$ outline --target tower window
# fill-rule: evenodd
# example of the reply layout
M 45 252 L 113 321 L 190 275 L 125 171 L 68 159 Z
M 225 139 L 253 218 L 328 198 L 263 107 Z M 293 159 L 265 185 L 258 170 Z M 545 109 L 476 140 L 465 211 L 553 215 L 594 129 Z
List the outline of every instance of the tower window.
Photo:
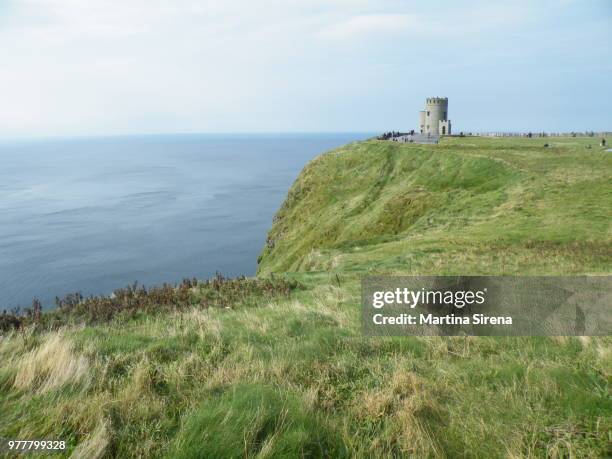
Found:
M 430 111 L 427 111 L 427 116 L 429 116 L 430 115 Z
M 445 120 L 447 116 L 447 112 L 445 110 L 443 113 L 444 118 Z

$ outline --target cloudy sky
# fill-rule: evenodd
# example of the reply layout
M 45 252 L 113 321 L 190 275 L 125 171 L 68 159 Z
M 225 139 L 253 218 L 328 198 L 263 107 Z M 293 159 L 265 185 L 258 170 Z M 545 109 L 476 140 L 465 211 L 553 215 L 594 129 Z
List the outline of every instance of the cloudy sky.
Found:
M 401 1 L 377 0 L 0 0 L 0 138 L 145 133 L 204 132 L 366 131 L 414 128 L 425 97 L 449 96 L 449 114 L 456 130 L 612 130 L 612 0 Z

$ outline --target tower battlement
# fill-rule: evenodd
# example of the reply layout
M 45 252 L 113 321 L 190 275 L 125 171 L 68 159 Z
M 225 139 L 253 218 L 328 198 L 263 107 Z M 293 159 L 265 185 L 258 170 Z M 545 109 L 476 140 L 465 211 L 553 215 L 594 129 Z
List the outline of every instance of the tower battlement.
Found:
M 448 98 L 446 97 L 432 97 L 426 99 L 426 104 L 447 104 L 448 102 Z

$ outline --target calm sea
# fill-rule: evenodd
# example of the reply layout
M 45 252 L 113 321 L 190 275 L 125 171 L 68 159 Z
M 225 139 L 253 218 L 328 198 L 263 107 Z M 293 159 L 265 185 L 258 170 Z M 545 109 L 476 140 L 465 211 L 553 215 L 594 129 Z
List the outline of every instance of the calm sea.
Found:
M 178 281 L 184 277 L 208 277 L 219 271 L 230 276 L 255 274 L 257 257 L 262 247 L 273 216 L 302 167 L 315 156 L 331 148 L 370 136 L 358 134 L 211 135 L 141 136 L 0 143 L 0 309 L 16 306 L 30 306 L 33 297 L 38 297 L 46 308 L 53 306 L 53 297 L 79 291 L 85 294 L 106 294 L 135 281 L 148 285 Z

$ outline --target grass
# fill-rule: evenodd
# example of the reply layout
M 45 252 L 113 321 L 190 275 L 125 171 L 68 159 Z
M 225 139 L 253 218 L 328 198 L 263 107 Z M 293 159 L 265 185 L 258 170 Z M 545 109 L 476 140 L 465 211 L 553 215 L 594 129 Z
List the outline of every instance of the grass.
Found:
M 594 139 L 553 139 L 547 149 L 542 139 L 447 138 L 437 146 L 403 145 L 374 141 L 352 144 L 316 158 L 304 169 L 278 213 L 261 256 L 257 284 L 227 286 L 225 296 L 205 283 L 190 284 L 178 305 L 165 289 L 136 308 L 112 306 L 119 311 L 108 316 L 78 304 L 61 317 L 5 332 L 0 341 L 0 437 L 65 439 L 74 457 L 606 457 L 610 455 L 612 401 L 609 390 L 612 364 L 612 338 L 366 337 L 361 336 L 359 277 L 367 273 L 424 274 L 610 274 L 612 158 L 597 148 L 585 149 Z M 264 289 L 271 275 L 282 291 Z
M 259 273 L 337 269 L 344 272 L 363 272 L 375 268 L 408 273 L 517 274 L 522 272 L 548 274 L 608 271 L 610 250 L 610 214 L 612 157 L 601 148 L 585 149 L 594 140 L 574 138 L 550 141 L 551 147 L 542 148 L 543 139 L 518 139 L 450 138 L 438 145 L 429 146 L 373 141 L 355 144 L 318 157 L 309 164 L 292 187 L 269 235 L 270 244 L 260 255 Z
M 241 457 L 245 451 L 251 451 L 253 455 L 264 457 L 325 457 L 346 455 L 346 449 L 340 439 L 310 407 L 306 406 L 303 399 L 294 395 L 289 391 L 280 391 L 269 385 L 259 384 L 234 385 L 231 390 L 203 402 L 188 419 L 175 444 L 172 458 L 203 458 L 228 456 Z

